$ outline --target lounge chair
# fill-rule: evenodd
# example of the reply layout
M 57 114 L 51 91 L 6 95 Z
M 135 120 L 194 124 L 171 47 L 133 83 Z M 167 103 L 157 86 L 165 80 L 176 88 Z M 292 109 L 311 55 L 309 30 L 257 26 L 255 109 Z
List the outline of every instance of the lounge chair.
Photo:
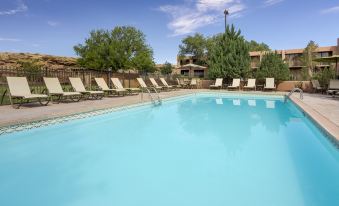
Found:
M 53 101 L 53 97 L 57 97 L 57 103 L 60 103 L 61 99 L 63 98 L 67 99 L 68 98 L 75 102 L 79 102 L 82 97 L 82 94 L 78 92 L 64 92 L 58 78 L 54 77 L 43 77 L 44 82 L 47 88 L 48 94 L 51 98 Z
M 95 78 L 95 80 L 101 91 L 105 92 L 109 94 L 110 94 L 114 93 L 119 95 L 120 94 L 125 95 L 127 91 L 123 89 L 122 90 L 120 89 L 113 89 L 109 88 L 109 87 L 103 78 Z
M 339 93 L 339 80 L 330 80 L 329 86 L 327 92 L 329 94 L 333 96 L 333 97 L 337 94 Z
M 75 78 L 69 77 L 70 82 L 72 86 L 75 91 L 80 93 L 84 95 L 88 95 L 87 99 L 91 98 L 90 97 L 94 99 L 102 99 L 104 95 L 104 92 L 102 91 L 92 91 L 86 90 L 84 85 L 80 78 Z
M 171 85 L 170 86 L 164 78 L 160 78 L 160 80 L 166 89 L 171 90 L 175 88 L 176 86 Z
M 256 79 L 248 79 L 247 85 L 246 85 L 242 88 L 249 90 L 256 90 Z
M 154 78 L 149 78 L 150 81 L 154 88 L 161 90 L 164 88 L 160 86 L 159 86 L 155 80 Z
M 185 84 L 181 84 L 180 80 L 177 78 L 176 77 L 177 85 L 174 85 L 178 88 L 182 88 L 185 87 Z
M 215 82 L 215 84 L 211 85 L 210 84 L 210 89 L 221 89 L 222 88 L 222 84 L 223 80 L 222 78 L 217 78 Z
M 314 79 L 312 80 L 311 81 L 314 92 L 319 92 L 317 91 L 323 92 L 324 90 L 324 88 L 320 86 L 320 84 L 318 80 Z
M 274 78 L 266 78 L 266 82 L 264 86 L 264 90 L 276 90 L 276 86 L 274 82 L 275 81 Z
M 152 92 L 150 91 L 152 90 L 156 93 L 158 93 L 157 89 L 154 87 L 148 87 L 142 78 L 137 78 L 137 80 L 139 84 L 142 91 Z
M 9 91 L 9 96 L 10 102 L 13 108 L 19 109 L 22 104 L 26 102 L 27 103 L 31 100 L 37 100 L 40 104 L 44 106 L 48 105 L 50 98 L 48 95 L 42 94 L 32 94 L 28 84 L 27 78 L 25 77 L 6 77 L 8 85 Z M 14 99 L 18 99 L 16 100 L 20 101 L 16 104 L 14 103 Z
M 192 78 L 190 83 L 190 87 L 192 90 L 194 86 L 196 89 L 198 88 L 197 83 L 197 79 L 193 78 Z
M 141 91 L 140 88 L 124 88 L 119 79 L 117 78 L 111 78 L 111 80 L 115 88 L 120 90 L 124 91 L 124 90 L 129 92 L 130 94 L 139 92 Z
M 232 85 L 228 86 L 228 89 L 239 89 L 240 91 L 240 79 L 233 79 Z

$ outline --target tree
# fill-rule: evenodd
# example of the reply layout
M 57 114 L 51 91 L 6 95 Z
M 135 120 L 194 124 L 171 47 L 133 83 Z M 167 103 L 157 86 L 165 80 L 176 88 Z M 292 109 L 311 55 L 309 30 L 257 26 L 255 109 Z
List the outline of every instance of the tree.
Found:
M 270 51 L 270 49 L 268 45 L 264 43 L 259 43 L 253 40 L 252 40 L 248 42 L 249 46 L 249 50 L 252 52 L 253 51 Z
M 207 39 L 201 34 L 197 33 L 193 36 L 188 36 L 182 40 L 182 44 L 179 45 L 179 56 L 194 56 L 197 60 L 197 64 L 202 65 L 206 64 L 207 43 Z
M 306 67 L 303 72 L 303 76 L 307 75 L 308 76 L 302 78 L 307 78 L 312 77 L 313 73 L 313 72 L 315 68 L 316 63 L 314 61 L 315 57 L 316 59 L 316 54 L 315 52 L 318 47 L 318 43 L 317 45 L 314 41 L 310 41 L 306 47 L 303 52 L 302 59 L 303 63 Z M 305 70 L 306 68 L 306 72 Z
M 245 77 L 249 74 L 250 64 L 249 47 L 246 41 L 242 35 L 240 30 L 236 30 L 233 25 L 226 28 L 226 32 L 213 37 L 214 41 L 210 49 L 208 62 L 209 68 L 209 78 L 225 78 L 229 79 L 236 78 Z
M 166 75 L 171 74 L 173 69 L 173 67 L 171 63 L 167 62 L 165 62 L 163 66 L 160 68 L 161 74 Z
M 290 75 L 288 65 L 283 62 L 280 55 L 277 54 L 277 52 L 267 52 L 263 57 L 260 66 L 256 72 L 255 73 L 256 78 L 259 80 L 263 80 L 266 78 L 275 78 L 275 82 L 280 82 L 286 80 L 288 80 Z
M 74 47 L 76 54 L 80 56 L 78 63 L 84 67 L 99 70 L 105 70 L 110 68 L 114 71 L 121 69 L 125 70 L 134 69 L 145 71 L 152 70 L 154 69 L 153 52 L 150 46 L 146 44 L 145 34 L 133 27 L 127 27 L 123 26 L 121 27 L 115 27 L 112 31 L 106 30 L 94 30 L 90 32 L 90 37 L 86 39 L 84 44 L 79 44 Z

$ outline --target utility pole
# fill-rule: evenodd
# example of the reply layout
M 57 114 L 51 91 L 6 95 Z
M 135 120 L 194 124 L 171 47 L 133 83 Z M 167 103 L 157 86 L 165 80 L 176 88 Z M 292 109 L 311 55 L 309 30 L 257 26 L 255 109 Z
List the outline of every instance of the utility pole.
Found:
M 226 33 L 227 25 L 227 15 L 229 15 L 229 11 L 226 9 L 224 10 L 225 18 L 225 31 Z

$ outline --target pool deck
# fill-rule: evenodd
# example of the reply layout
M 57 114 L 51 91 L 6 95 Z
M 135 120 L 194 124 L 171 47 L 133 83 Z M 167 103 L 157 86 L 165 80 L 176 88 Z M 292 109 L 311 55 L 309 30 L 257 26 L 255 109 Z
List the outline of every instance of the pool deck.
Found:
M 298 94 L 293 94 L 290 99 L 296 104 L 316 122 L 331 136 L 333 137 L 337 145 L 339 145 L 339 97 L 334 98 L 328 95 L 312 94 L 304 94 L 303 100 L 300 100 Z
M 108 97 L 101 100 L 90 100 L 77 102 L 61 103 L 59 104 L 51 103 L 47 106 L 41 106 L 35 103 L 25 105 L 18 109 L 13 109 L 10 105 L 0 106 L 0 127 L 53 118 L 103 109 L 119 107 L 141 103 L 142 101 L 141 94 L 135 95 L 120 97 Z M 291 98 L 293 102 L 300 106 L 309 116 L 317 122 L 332 136 L 339 142 L 339 98 L 333 98 L 329 96 L 316 94 L 304 94 L 304 100 L 300 100 L 296 93 Z M 183 89 L 178 91 L 164 92 L 159 93 L 162 99 L 163 99 L 201 92 L 211 92 L 212 90 L 201 89 L 195 90 Z M 270 95 L 284 95 L 284 92 L 240 92 L 241 94 Z M 151 100 L 146 93 L 143 97 L 143 102 L 148 102 Z M 239 93 L 238 91 L 231 92 L 229 91 L 217 91 L 215 92 L 232 93 Z

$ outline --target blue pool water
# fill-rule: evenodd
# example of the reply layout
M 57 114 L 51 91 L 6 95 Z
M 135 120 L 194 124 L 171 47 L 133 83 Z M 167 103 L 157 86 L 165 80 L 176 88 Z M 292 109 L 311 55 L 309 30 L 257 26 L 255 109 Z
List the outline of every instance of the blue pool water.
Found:
M 134 206 L 280 206 L 334 206 L 339 205 L 339 150 L 290 102 L 285 103 L 281 98 L 259 97 L 220 97 L 212 95 L 198 95 L 164 103 L 161 107 L 146 106 L 45 127 L 0 136 L 0 206 L 7 206 L 65 206 L 91 206 L 95 205 Z

